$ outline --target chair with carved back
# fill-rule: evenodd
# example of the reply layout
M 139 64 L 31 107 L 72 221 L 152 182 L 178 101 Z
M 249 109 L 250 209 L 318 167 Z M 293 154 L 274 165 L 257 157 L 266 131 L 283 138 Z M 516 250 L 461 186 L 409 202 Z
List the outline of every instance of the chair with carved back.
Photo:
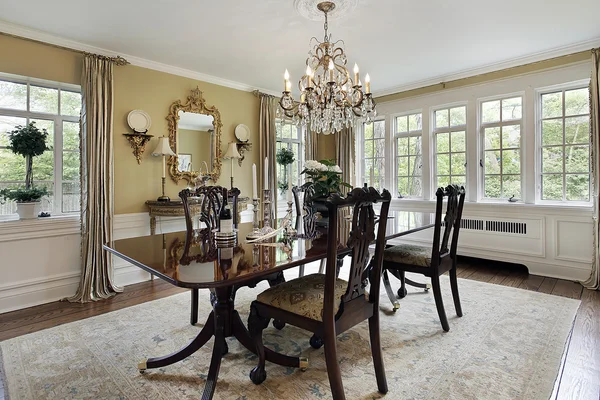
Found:
M 313 186 L 294 186 L 292 189 L 296 213 L 296 232 L 303 232 L 300 237 L 304 236 L 308 238 L 315 236 L 317 227 L 316 226 L 316 217 L 314 209 L 311 205 L 314 192 Z M 323 273 L 325 266 L 325 259 L 320 261 L 319 273 Z M 305 266 L 301 265 L 299 268 L 299 277 L 304 276 Z
M 450 284 L 457 316 L 462 317 L 462 310 L 458 291 L 456 266 L 457 262 L 457 248 L 465 194 L 464 187 L 459 187 L 455 185 L 450 185 L 445 188 L 439 188 L 436 192 L 436 207 L 435 222 L 432 246 L 419 246 L 411 244 L 402 244 L 386 247 L 383 257 L 383 279 L 385 288 L 394 306 L 394 311 L 398 307 L 396 298 L 391 288 L 387 274 L 389 272 L 401 281 L 401 286 L 398 292 L 400 298 L 406 292 L 405 283 L 405 273 L 409 272 L 422 274 L 427 277 L 431 278 L 432 287 L 438 314 L 444 331 L 449 331 L 449 326 L 442 299 L 439 276 L 449 271 Z M 443 223 L 441 218 L 444 213 L 443 204 L 446 197 L 447 203 Z
M 313 274 L 297 278 L 264 291 L 252 302 L 248 323 L 249 331 L 256 344 L 258 364 L 250 373 L 251 380 L 258 385 L 266 379 L 265 362 L 265 351 L 261 335 L 272 317 L 310 331 L 324 340 L 324 351 L 333 399 L 345 399 L 345 395 L 337 355 L 336 343 L 338 335 L 367 319 L 369 323 L 370 339 L 378 390 L 382 393 L 388 392 L 382 356 L 379 332 L 379 294 L 386 227 L 391 195 L 386 189 L 381 195 L 373 188 L 355 188 L 344 199 L 336 194 L 330 196 L 326 202 L 329 213 L 329 222 L 327 230 L 327 264 L 325 274 Z M 338 253 L 343 248 L 351 256 L 349 281 L 337 277 Z M 370 263 L 369 245 L 377 238 L 374 261 Z M 380 216 L 377 223 L 373 207 L 376 202 L 381 203 Z M 365 290 L 367 273 L 372 281 L 368 295 Z M 351 221 L 339 216 L 346 211 L 351 215 Z M 300 367 L 307 367 L 307 360 L 301 359 Z M 338 235 L 340 231 L 350 233 L 343 237 Z
M 186 246 L 193 241 L 191 239 L 200 230 L 208 230 L 209 232 L 218 228 L 219 224 L 219 214 L 224 203 L 223 199 L 226 195 L 229 202 L 232 204 L 231 209 L 234 228 L 238 225 L 238 219 L 237 200 L 240 192 L 238 188 L 227 189 L 220 186 L 201 186 L 195 189 L 184 189 L 179 194 L 183 204 L 186 226 L 187 235 Z M 191 311 L 190 324 L 195 325 L 198 319 L 199 293 L 199 289 L 191 289 Z M 200 212 L 199 221 L 205 226 L 198 229 L 194 229 L 194 224 L 193 217 L 190 210 L 190 203 L 191 199 L 200 203 Z

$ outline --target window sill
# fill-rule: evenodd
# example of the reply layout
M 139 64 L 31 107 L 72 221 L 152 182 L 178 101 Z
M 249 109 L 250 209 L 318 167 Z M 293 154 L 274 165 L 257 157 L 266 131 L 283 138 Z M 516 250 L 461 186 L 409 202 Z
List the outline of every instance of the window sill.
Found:
M 60 236 L 76 234 L 80 234 L 81 231 L 80 214 L 70 215 L 64 215 L 49 217 L 26 220 L 19 220 L 18 215 L 14 214 L 6 218 L 0 219 L 0 242 L 49 237 L 54 236 Z

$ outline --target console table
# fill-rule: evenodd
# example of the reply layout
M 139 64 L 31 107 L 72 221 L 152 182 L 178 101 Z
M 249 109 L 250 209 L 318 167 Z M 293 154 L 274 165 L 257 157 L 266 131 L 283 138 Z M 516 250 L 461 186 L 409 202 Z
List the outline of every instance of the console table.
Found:
M 182 217 L 185 215 L 182 200 L 159 201 L 153 200 L 149 200 L 145 202 L 149 210 L 150 222 L 150 234 L 154 236 L 156 228 L 156 216 L 178 216 Z M 248 197 L 238 197 L 237 208 L 238 206 L 238 221 L 241 220 L 241 211 L 246 209 L 249 199 Z M 200 204 L 190 199 L 190 210 L 192 215 L 200 215 Z

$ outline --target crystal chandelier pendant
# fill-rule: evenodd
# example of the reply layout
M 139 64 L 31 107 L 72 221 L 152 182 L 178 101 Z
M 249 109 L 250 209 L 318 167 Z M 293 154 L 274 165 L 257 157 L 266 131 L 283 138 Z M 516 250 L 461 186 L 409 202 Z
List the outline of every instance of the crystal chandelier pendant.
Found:
M 306 72 L 299 81 L 298 86 L 301 92 L 300 101 L 295 101 L 291 94 L 291 85 L 288 72 L 284 75 L 284 90 L 282 94 L 277 112 L 291 120 L 299 126 L 307 127 L 316 132 L 326 134 L 338 132 L 360 121 L 370 122 L 376 117 L 375 105 L 370 88 L 370 76 L 366 73 L 364 91 L 360 80 L 358 67 L 355 63 L 353 77 L 346 67 L 347 59 L 344 49 L 344 44 L 342 40 L 331 42 L 332 35 L 328 33 L 328 13 L 335 9 L 335 3 L 325 0 L 317 5 L 318 10 L 323 12 L 325 18 L 324 27 L 325 34 L 322 43 L 313 37 L 314 45 L 308 54 Z

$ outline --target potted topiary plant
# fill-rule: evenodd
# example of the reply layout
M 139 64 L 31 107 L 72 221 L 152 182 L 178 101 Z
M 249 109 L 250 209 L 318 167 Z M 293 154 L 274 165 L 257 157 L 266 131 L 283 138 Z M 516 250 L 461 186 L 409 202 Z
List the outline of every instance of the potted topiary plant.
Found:
M 40 129 L 35 126 L 35 122 L 31 122 L 27 125 L 23 126 L 19 125 L 14 130 L 7 133 L 10 143 L 8 147 L 13 153 L 24 156 L 26 163 L 26 168 L 25 187 L 8 188 L 0 190 L 0 201 L 4 202 L 8 200 L 17 201 L 17 212 L 21 219 L 31 219 L 37 217 L 40 209 L 40 199 L 49 193 L 45 187 L 33 187 L 33 157 L 43 154 L 44 151 L 49 150 L 46 144 L 48 133 L 45 129 Z
M 276 162 L 284 167 L 284 173 L 282 178 L 278 182 L 278 186 L 282 194 L 284 194 L 288 188 L 288 175 L 287 171 L 288 165 L 292 164 L 295 160 L 295 157 L 293 151 L 287 148 L 283 147 L 276 153 Z

